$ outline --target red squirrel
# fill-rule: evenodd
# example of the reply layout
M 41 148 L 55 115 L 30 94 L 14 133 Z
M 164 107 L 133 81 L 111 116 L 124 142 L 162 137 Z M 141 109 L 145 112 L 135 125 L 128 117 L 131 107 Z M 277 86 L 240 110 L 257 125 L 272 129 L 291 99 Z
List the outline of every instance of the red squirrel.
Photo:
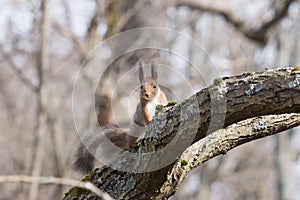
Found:
M 102 128 L 102 131 L 109 140 L 117 146 L 121 148 L 128 148 L 132 146 L 142 135 L 145 131 L 144 127 L 148 125 L 152 119 L 155 113 L 155 109 L 157 105 L 167 105 L 168 101 L 165 94 L 161 90 L 158 84 L 157 65 L 153 60 L 151 63 L 151 77 L 144 77 L 143 64 L 142 59 L 139 62 L 139 70 L 140 92 L 140 101 L 136 108 L 132 121 L 131 121 L 129 129 L 116 127 L 117 126 L 109 126 Z M 77 151 L 76 158 L 74 165 L 75 169 L 84 173 L 88 173 L 92 171 L 94 167 L 94 161 L 95 159 L 93 155 L 96 151 L 103 141 L 103 135 L 95 133 L 91 133 L 83 137 L 84 142 L 81 142 L 79 147 Z
M 144 77 L 144 75 L 142 65 L 142 61 L 140 61 L 139 65 L 139 69 L 140 91 L 140 101 L 136 109 L 136 111 L 134 115 L 133 120 L 137 125 L 144 126 L 148 125 L 152 119 L 155 113 L 155 109 L 157 105 L 161 104 L 162 105 L 167 105 L 168 102 L 166 96 L 161 90 L 158 84 L 157 79 L 158 78 L 157 73 L 157 64 L 153 61 L 152 60 L 151 67 L 151 77 Z

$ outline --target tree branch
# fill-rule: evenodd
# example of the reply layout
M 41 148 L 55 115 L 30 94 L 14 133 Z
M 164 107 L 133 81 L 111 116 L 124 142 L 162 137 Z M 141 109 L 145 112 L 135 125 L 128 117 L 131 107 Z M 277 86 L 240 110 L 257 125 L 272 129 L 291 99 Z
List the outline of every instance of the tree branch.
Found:
M 259 117 L 245 120 L 232 125 L 224 129 L 221 129 L 207 136 L 194 144 L 185 151 L 176 162 L 169 174 L 167 180 L 160 189 L 161 194 L 157 196 L 157 199 L 163 199 L 168 197 L 175 192 L 186 177 L 190 171 L 201 165 L 207 161 L 219 155 L 224 154 L 236 147 L 243 144 L 257 139 L 275 134 L 300 125 L 300 114 L 283 114 L 279 115 L 272 115 Z
M 99 197 L 100 197 L 104 200 L 112 200 L 112 198 L 106 193 L 101 191 L 95 186 L 92 183 L 88 182 L 83 182 L 71 179 L 54 177 L 40 177 L 42 176 L 36 177 L 32 176 L 20 175 L 9 175 L 5 176 L 0 176 L 0 183 L 23 183 L 21 182 L 29 183 L 48 184 L 57 184 L 70 186 L 74 186 L 85 189 L 94 193 Z
M 10 54 L 4 52 L 4 50 L 1 51 L 1 52 L 3 60 L 11 67 L 13 71 L 22 82 L 34 92 L 38 91 L 37 90 L 37 86 L 36 86 L 26 77 L 22 71 L 13 61 L 13 59 Z M 1 49 L 3 49 L 2 45 L 1 44 Z
M 279 8 L 277 8 L 273 18 L 268 21 L 263 23 L 260 28 L 256 29 L 248 28 L 244 25 L 245 23 L 240 20 L 235 16 L 231 13 L 223 9 L 219 8 L 215 8 L 215 5 L 204 3 L 202 1 L 188 0 L 179 0 L 176 5 L 177 6 L 183 6 L 183 5 L 191 7 L 193 9 L 199 10 L 204 12 L 208 12 L 214 14 L 222 16 L 229 23 L 238 31 L 240 32 L 246 37 L 260 44 L 264 44 L 268 41 L 267 34 L 270 29 L 280 21 L 287 15 L 289 6 L 294 2 L 297 0 L 287 0 L 281 3 Z
M 289 67 L 280 69 L 253 73 L 245 73 L 241 75 L 216 79 L 212 85 L 202 90 L 183 102 L 167 109 L 160 109 L 151 122 L 147 127 L 146 138 L 141 139 L 134 148 L 128 149 L 137 155 L 130 158 L 125 150 L 117 160 L 110 165 L 94 171 L 87 179 L 91 181 L 101 189 L 107 192 L 115 198 L 138 199 L 159 199 L 160 195 L 167 197 L 171 195 L 176 191 L 177 187 L 173 182 L 181 181 L 185 176 L 174 177 L 170 175 L 179 164 L 195 167 L 210 158 L 198 158 L 193 163 L 184 157 L 188 162 L 177 161 L 178 157 L 185 156 L 184 152 L 192 143 L 196 143 L 194 147 L 201 144 L 203 148 L 196 151 L 201 152 L 195 156 L 209 155 L 213 157 L 225 153 L 229 150 L 243 143 L 299 125 L 299 116 L 290 115 L 292 121 L 283 119 L 289 117 L 283 115 L 276 118 L 268 117 L 253 119 L 249 121 L 241 122 L 240 121 L 259 116 L 275 114 L 300 113 L 300 74 L 299 67 Z M 139 170 L 148 169 L 149 166 L 160 167 L 155 171 L 136 173 L 116 170 L 120 167 Z M 146 153 L 160 151 L 160 154 L 155 154 L 146 158 L 142 156 Z M 212 152 L 213 144 L 220 145 Z M 66 195 L 64 199 L 72 199 L 72 195 Z M 76 194 L 77 188 L 72 188 L 72 194 Z M 173 162 L 162 165 L 168 159 Z M 79 196 L 83 197 L 88 193 L 80 193 Z M 208 135 L 220 129 L 216 134 Z M 233 132 L 240 128 L 240 132 Z M 229 128 L 223 130 L 224 126 Z M 123 185 L 118 183 L 127 183 Z
M 114 26 L 111 32 L 111 35 L 119 33 L 125 26 L 128 22 L 137 12 L 138 11 L 145 5 L 145 2 L 143 1 L 137 1 L 135 2 L 133 7 L 129 9 L 123 14 L 120 17 L 117 22 Z

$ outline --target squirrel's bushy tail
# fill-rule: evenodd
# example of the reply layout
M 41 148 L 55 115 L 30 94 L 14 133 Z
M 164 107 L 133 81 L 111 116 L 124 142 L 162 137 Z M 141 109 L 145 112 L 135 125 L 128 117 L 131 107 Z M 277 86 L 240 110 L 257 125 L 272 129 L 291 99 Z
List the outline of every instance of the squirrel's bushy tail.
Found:
M 93 170 L 94 166 L 94 161 L 95 159 L 93 155 L 95 152 L 97 148 L 101 143 L 102 141 L 99 135 L 97 137 L 97 133 L 95 132 L 89 132 L 83 137 L 83 141 L 80 144 L 77 150 L 76 155 L 76 159 L 74 163 L 74 169 L 83 173 L 89 173 Z
M 74 166 L 75 170 L 85 173 L 89 173 L 94 169 L 94 165 L 95 157 L 93 156 L 101 145 L 101 143 L 105 141 L 103 137 L 107 137 L 112 143 L 120 148 L 128 148 L 134 144 L 137 141 L 138 137 L 136 137 L 126 134 L 128 133 L 128 129 L 121 128 L 113 126 L 108 126 L 98 131 L 88 133 L 83 137 L 76 154 L 76 159 L 74 163 Z

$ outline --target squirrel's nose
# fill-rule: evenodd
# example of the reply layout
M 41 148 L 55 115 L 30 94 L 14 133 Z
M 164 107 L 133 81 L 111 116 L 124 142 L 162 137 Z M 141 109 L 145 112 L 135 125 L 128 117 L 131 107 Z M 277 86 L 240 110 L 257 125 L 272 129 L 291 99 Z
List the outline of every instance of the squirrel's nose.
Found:
M 146 93 L 145 95 L 148 99 L 149 96 L 150 95 Z

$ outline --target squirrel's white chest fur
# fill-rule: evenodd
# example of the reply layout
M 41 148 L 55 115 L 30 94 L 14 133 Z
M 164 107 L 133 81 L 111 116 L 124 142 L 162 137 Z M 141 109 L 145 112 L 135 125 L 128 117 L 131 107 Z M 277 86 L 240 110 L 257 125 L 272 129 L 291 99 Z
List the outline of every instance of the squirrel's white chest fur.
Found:
M 156 107 L 157 105 L 161 104 L 159 100 L 156 98 L 151 101 L 147 103 L 146 107 L 152 118 L 154 116 Z

